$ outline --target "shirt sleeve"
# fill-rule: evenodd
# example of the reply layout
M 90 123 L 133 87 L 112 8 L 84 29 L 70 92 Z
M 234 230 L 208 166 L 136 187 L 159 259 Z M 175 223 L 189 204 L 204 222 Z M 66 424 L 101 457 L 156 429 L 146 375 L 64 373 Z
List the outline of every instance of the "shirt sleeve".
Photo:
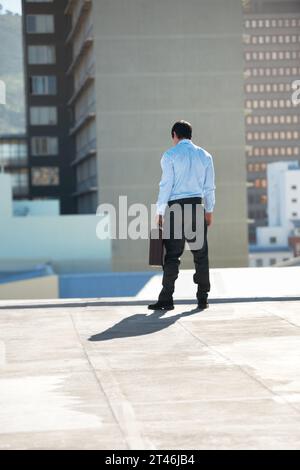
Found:
M 156 206 L 157 206 L 157 215 L 164 215 L 172 190 L 174 182 L 174 170 L 172 161 L 170 157 L 166 154 L 164 154 L 161 160 L 162 176 L 159 186 L 160 187 L 158 199 Z
M 213 160 L 211 155 L 209 155 L 209 161 L 208 165 L 206 169 L 206 173 L 204 187 L 204 196 L 205 202 L 204 204 L 206 212 L 210 212 L 209 213 L 213 212 L 215 204 L 215 174 Z

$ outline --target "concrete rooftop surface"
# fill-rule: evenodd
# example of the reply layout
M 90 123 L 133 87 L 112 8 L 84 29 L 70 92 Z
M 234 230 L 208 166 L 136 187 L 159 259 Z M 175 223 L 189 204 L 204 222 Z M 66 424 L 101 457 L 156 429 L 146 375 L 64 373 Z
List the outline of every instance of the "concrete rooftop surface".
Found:
M 24 302 L 0 302 L 0 449 L 102 449 L 106 450 L 173 449 L 300 449 L 300 302 L 292 299 L 284 301 L 239 302 L 213 303 L 208 311 L 197 312 L 192 304 L 179 303 L 174 311 L 166 313 L 148 311 L 145 304 L 133 305 L 128 302 L 100 301 L 91 300 Z

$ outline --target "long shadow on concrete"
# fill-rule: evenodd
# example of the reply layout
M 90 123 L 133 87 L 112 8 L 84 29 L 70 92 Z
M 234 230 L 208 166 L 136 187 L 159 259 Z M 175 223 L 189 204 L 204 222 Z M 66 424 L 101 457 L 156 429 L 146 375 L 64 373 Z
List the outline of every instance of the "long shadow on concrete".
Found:
M 195 309 L 171 316 L 162 318 L 165 312 L 161 311 L 156 311 L 149 315 L 145 314 L 136 314 L 126 318 L 105 331 L 90 337 L 89 341 L 93 342 L 104 341 L 120 338 L 139 336 L 151 334 L 158 332 L 169 327 L 175 323 L 180 319 L 202 311 L 196 308 Z

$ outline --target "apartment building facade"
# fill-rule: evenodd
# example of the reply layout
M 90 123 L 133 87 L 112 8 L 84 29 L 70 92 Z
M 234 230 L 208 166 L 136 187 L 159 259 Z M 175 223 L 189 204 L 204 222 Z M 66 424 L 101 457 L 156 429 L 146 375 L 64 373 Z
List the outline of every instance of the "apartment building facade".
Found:
M 93 0 L 72 0 L 67 3 L 64 13 L 66 17 L 70 18 L 70 30 L 66 40 L 66 46 L 70 46 L 72 50 L 72 58 L 66 74 L 73 83 L 72 93 L 68 102 L 73 118 L 70 130 L 70 137 L 74 143 L 74 152 L 72 160 L 72 167 L 75 172 L 76 190 L 74 196 L 76 200 L 77 213 L 95 213 L 99 202 L 98 191 L 98 173 L 96 125 L 96 101 L 95 78 L 95 63 L 96 59 L 94 38 L 95 18 L 93 18 Z
M 71 83 L 66 73 L 68 65 L 71 59 L 70 51 L 65 42 L 69 28 L 69 23 L 64 13 L 67 4 L 67 0 L 22 0 L 23 14 L 24 64 L 25 74 L 26 108 L 28 147 L 29 182 L 29 193 L 31 199 L 59 199 L 61 214 L 76 213 L 76 206 L 74 198 L 75 186 L 75 175 L 71 164 L 73 157 L 73 142 L 69 135 L 70 125 L 72 118 L 68 105 L 68 99 L 70 95 Z
M 268 198 L 266 171 L 268 163 L 294 159 L 300 160 L 300 107 L 293 105 L 292 98 L 293 89 L 291 84 L 300 77 L 300 0 L 251 0 L 245 3 L 244 18 L 245 93 L 246 131 L 246 154 L 248 179 L 249 239 L 251 244 L 256 242 L 256 228 L 266 226 L 268 222 L 267 208 Z

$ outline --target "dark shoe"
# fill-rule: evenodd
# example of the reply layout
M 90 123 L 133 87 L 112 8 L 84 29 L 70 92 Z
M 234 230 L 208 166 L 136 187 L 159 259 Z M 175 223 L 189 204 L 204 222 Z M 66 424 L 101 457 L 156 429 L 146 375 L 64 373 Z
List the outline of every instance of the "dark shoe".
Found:
M 209 306 L 208 302 L 199 302 L 198 305 L 198 309 L 200 310 L 204 310 L 209 308 Z
M 148 308 L 150 310 L 165 310 L 163 311 L 173 310 L 174 308 L 174 306 L 172 302 L 166 302 L 158 301 L 157 303 L 149 305 Z

